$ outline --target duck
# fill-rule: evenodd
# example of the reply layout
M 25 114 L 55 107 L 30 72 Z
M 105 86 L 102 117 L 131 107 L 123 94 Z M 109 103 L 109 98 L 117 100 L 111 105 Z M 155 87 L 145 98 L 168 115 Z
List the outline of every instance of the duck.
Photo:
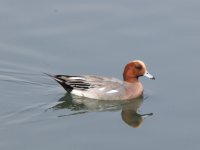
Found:
M 150 79 L 155 80 L 155 77 L 148 72 L 146 66 L 144 62 L 140 60 L 135 60 L 126 64 L 124 68 L 123 75 L 123 80 L 118 79 L 113 77 L 110 77 L 112 78 L 94 75 L 52 75 L 46 74 L 51 77 L 56 81 L 65 89 L 67 93 L 74 95 L 91 99 L 104 100 L 130 100 L 138 98 L 142 96 L 143 94 L 144 89 L 142 84 L 139 80 L 139 77 L 144 76 Z

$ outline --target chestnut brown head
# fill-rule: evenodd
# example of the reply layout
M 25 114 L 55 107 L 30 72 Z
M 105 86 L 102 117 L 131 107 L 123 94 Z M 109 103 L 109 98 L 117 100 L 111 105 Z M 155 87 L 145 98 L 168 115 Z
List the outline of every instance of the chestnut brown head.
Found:
M 145 63 L 139 60 L 134 60 L 136 61 L 129 62 L 125 67 L 123 75 L 124 81 L 130 82 L 134 82 L 137 81 L 140 76 L 145 76 L 151 79 L 155 79 L 155 77 L 154 77 L 150 74 L 148 72 L 146 68 L 146 65 L 144 64 Z

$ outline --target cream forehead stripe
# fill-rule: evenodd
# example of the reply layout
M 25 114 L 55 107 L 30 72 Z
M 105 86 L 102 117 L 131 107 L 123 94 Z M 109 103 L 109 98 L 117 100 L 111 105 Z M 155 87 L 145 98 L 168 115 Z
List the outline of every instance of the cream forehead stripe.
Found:
M 146 70 L 146 66 L 143 61 L 139 60 L 135 60 L 131 62 L 137 62 L 140 63 Z

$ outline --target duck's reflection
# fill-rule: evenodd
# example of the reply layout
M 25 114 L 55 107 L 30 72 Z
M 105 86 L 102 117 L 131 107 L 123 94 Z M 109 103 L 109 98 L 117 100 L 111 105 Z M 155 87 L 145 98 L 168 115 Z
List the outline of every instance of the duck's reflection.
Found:
M 58 116 L 61 117 L 80 114 L 93 111 L 99 112 L 112 111 L 117 111 L 121 110 L 121 116 L 123 121 L 130 126 L 135 128 L 139 127 L 142 123 L 145 117 L 153 115 L 152 113 L 146 114 L 141 114 L 137 113 L 137 111 L 141 105 L 143 101 L 144 98 L 142 97 L 137 99 L 125 101 L 113 101 L 97 100 L 80 97 L 69 94 L 66 94 L 65 96 L 59 99 L 58 104 L 52 107 L 54 109 L 70 109 L 71 111 L 75 111 L 75 112 L 70 114 Z

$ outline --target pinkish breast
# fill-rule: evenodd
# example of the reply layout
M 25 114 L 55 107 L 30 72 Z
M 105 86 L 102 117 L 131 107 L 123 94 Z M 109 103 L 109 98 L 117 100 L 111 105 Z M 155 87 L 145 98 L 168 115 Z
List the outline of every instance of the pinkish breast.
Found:
M 139 81 L 135 83 L 128 83 L 126 87 L 126 93 L 127 99 L 132 99 L 140 97 L 143 93 L 143 86 L 142 85 Z

